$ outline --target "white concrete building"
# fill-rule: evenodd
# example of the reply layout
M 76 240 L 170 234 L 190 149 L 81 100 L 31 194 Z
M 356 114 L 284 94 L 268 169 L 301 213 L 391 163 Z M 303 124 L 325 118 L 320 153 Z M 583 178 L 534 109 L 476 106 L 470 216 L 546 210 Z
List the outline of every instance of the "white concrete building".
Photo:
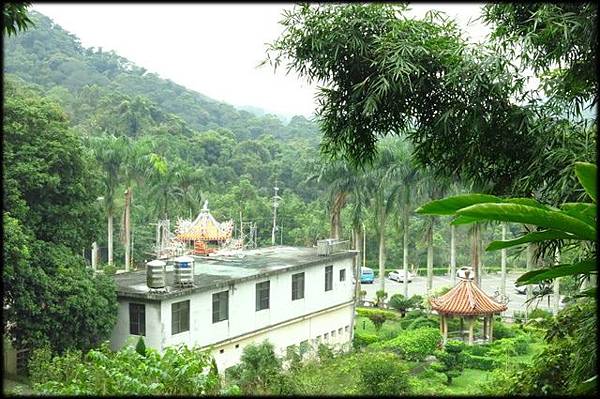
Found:
M 111 338 L 113 350 L 128 344 L 135 344 L 141 335 L 147 345 L 162 352 L 165 347 L 180 344 L 211 349 L 220 371 L 237 363 L 245 345 L 269 339 L 281 356 L 289 345 L 315 345 L 319 342 L 335 346 L 350 345 L 353 331 L 355 274 L 352 267 L 354 251 L 343 250 L 319 257 L 315 248 L 303 248 L 279 246 L 244 251 L 242 256 L 194 257 L 194 287 L 178 288 L 173 285 L 173 266 L 167 265 L 166 281 L 167 292 L 151 292 L 146 283 L 146 271 L 138 271 L 114 276 L 118 286 L 118 319 Z

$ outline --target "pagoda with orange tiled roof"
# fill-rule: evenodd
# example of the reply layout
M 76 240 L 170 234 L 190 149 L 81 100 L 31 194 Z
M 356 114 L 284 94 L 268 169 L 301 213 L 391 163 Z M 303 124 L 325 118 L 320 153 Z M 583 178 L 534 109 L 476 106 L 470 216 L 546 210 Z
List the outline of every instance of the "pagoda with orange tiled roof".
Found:
M 493 331 L 493 316 L 507 310 L 506 304 L 500 302 L 486 294 L 473 280 L 469 278 L 469 272 L 467 272 L 465 278 L 459 278 L 459 282 L 449 291 L 445 294 L 437 298 L 429 298 L 430 306 L 440 315 L 440 328 L 445 342 L 447 341 L 448 331 L 448 327 L 447 318 L 455 316 L 461 317 L 461 338 L 463 329 L 463 319 L 467 319 L 469 326 L 469 344 L 473 344 L 473 325 L 476 318 L 483 315 L 483 338 L 491 342 Z
M 210 243 L 221 243 L 231 239 L 233 228 L 233 221 L 229 221 L 220 223 L 210 214 L 208 207 L 208 201 L 205 201 L 204 205 L 196 219 L 192 222 L 183 220 L 179 221 L 177 230 L 176 239 L 183 242 L 194 242 L 194 249 L 193 253 L 200 255 L 206 255 L 215 250 L 207 245 Z

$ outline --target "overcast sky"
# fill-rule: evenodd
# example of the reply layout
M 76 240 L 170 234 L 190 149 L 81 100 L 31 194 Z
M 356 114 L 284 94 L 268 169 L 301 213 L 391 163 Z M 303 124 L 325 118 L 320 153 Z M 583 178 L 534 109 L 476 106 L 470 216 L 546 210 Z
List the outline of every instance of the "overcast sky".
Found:
M 297 114 L 310 116 L 315 109 L 314 88 L 293 74 L 287 75 L 283 69 L 276 72 L 269 66 L 257 67 L 265 55 L 266 43 L 274 41 L 283 30 L 279 23 L 282 9 L 294 7 L 286 3 L 272 4 L 45 4 L 33 4 L 32 8 L 48 16 L 65 29 L 79 37 L 84 47 L 101 47 L 106 51 L 114 50 L 118 54 L 163 77 L 215 99 L 237 106 L 253 106 L 288 117 Z M 443 11 L 458 22 L 473 40 L 479 41 L 485 39 L 488 29 L 478 22 L 467 25 L 470 19 L 475 19 L 479 16 L 480 4 L 419 3 L 412 5 L 414 16 L 423 16 L 427 10 L 432 9 Z

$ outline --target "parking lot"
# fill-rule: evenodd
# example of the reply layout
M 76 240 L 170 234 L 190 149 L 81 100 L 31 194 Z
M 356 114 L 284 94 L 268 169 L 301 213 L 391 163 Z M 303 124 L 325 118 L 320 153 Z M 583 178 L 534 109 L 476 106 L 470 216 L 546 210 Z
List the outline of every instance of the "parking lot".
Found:
M 508 308 L 504 315 L 511 316 L 515 310 L 521 311 L 525 310 L 526 295 L 520 295 L 515 291 L 514 284 L 520 273 L 509 273 L 507 276 L 506 289 L 509 300 L 507 304 Z M 495 291 L 500 290 L 500 273 L 496 274 L 486 274 L 482 276 L 482 281 L 481 288 L 489 295 L 493 296 Z M 408 285 L 408 293 L 409 297 L 416 294 L 426 296 L 426 282 L 427 280 L 425 276 L 416 276 Z M 386 278 L 385 283 L 385 290 L 388 294 L 388 298 L 397 293 L 403 294 L 403 283 L 392 281 Z M 361 289 L 367 291 L 366 299 L 371 301 L 375 299 L 375 293 L 379 288 L 379 278 L 376 278 L 372 284 L 361 284 Z M 451 287 L 452 283 L 449 276 L 433 276 L 433 291 L 442 287 Z M 534 301 L 530 304 L 530 310 L 534 309 L 536 306 L 543 309 L 552 310 L 553 304 L 553 299 L 550 295 L 550 308 L 548 305 L 548 297 L 544 297 L 540 302 Z

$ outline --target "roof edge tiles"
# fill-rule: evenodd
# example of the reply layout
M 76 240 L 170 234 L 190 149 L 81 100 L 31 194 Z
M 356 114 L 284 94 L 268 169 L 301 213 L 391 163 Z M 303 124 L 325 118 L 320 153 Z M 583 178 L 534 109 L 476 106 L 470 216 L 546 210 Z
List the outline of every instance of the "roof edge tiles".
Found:
M 461 278 L 457 284 L 449 291 L 445 294 L 437 298 L 429 298 L 432 309 L 442 314 L 461 315 L 465 316 L 486 315 L 503 312 L 507 310 L 506 304 L 498 302 L 483 291 L 476 283 L 471 280 Z

